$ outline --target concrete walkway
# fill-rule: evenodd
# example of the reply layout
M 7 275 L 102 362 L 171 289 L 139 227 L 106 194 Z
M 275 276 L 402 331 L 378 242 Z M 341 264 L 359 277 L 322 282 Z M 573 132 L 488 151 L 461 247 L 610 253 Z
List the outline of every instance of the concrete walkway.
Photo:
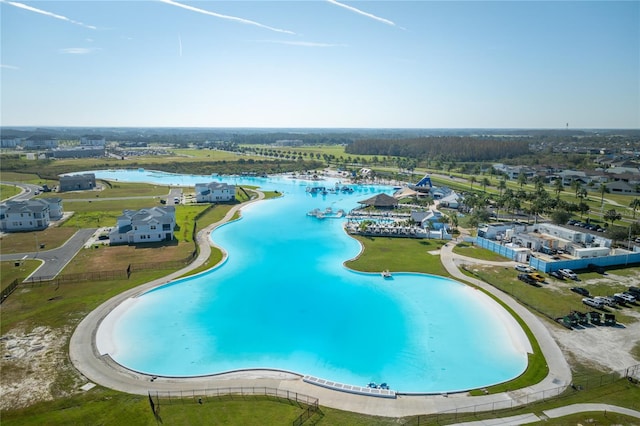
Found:
M 379 416 L 396 417 L 459 411 L 481 411 L 481 406 L 487 410 L 518 406 L 541 398 L 556 395 L 570 384 L 571 378 L 569 367 L 556 343 L 540 320 L 505 294 L 481 282 L 464 276 L 457 268 L 452 251 L 454 242 L 447 244 L 441 251 L 442 262 L 454 277 L 470 281 L 501 298 L 525 320 L 535 335 L 548 362 L 549 374 L 542 382 L 526 388 L 504 393 L 472 397 L 465 393 L 438 395 L 400 395 L 395 399 L 385 399 L 351 394 L 327 389 L 303 382 L 300 375 L 278 371 L 245 371 L 204 377 L 186 378 L 153 377 L 128 370 L 115 363 L 109 356 L 98 353 L 95 342 L 95 333 L 102 320 L 117 306 L 128 298 L 134 297 L 154 287 L 165 284 L 204 263 L 209 256 L 212 244 L 208 236 L 212 230 L 232 217 L 245 203 L 230 210 L 223 220 L 198 233 L 197 241 L 200 246 L 200 255 L 191 265 L 168 276 L 127 291 L 109 300 L 90 313 L 78 326 L 70 340 L 70 355 L 73 365 L 91 381 L 106 387 L 125 392 L 144 395 L 149 391 L 176 391 L 201 390 L 219 387 L 242 386 L 267 386 L 313 396 L 319 399 L 322 406 Z M 263 199 L 262 195 L 252 202 Z
M 543 416 L 538 416 L 532 413 L 525 414 L 514 416 L 491 419 L 452 424 L 451 426 L 515 426 L 545 421 L 546 418 L 559 418 L 574 414 L 589 412 L 613 412 L 640 419 L 640 412 L 622 407 L 606 404 L 586 403 L 584 404 L 574 404 L 549 410 L 543 411 Z

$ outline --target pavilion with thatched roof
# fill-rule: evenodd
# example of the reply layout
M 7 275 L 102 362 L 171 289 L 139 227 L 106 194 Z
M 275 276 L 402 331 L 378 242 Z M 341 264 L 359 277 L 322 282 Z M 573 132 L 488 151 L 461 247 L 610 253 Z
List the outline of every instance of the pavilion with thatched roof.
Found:
M 386 209 L 390 209 L 397 208 L 398 204 L 398 200 L 391 196 L 384 193 L 381 193 L 362 201 L 357 202 L 365 207 L 372 207 Z

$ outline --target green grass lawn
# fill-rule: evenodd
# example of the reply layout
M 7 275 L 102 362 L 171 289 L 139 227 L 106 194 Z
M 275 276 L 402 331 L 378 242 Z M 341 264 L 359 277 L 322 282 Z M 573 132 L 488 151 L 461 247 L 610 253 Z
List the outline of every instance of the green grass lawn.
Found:
M 9 233 L 3 236 L 0 240 L 0 252 L 3 254 L 9 254 L 31 252 L 35 252 L 41 250 L 40 245 L 44 244 L 44 250 L 47 250 L 59 247 L 65 243 L 76 231 L 76 228 L 58 227 L 50 227 L 45 230 L 39 231 Z
M 494 261 L 503 261 L 507 262 L 511 260 L 502 256 L 490 250 L 482 248 L 472 244 L 464 242 L 462 242 L 453 247 L 453 252 L 460 255 L 470 257 L 481 260 Z
M 10 185 L 0 184 L 0 201 L 2 201 L 14 196 L 20 194 L 21 190 L 18 186 Z
M 42 193 L 39 197 L 56 198 L 60 198 L 64 200 L 83 199 L 111 198 L 128 197 L 141 197 L 145 196 L 152 197 L 156 197 L 167 196 L 170 190 L 169 186 L 139 183 L 110 182 L 110 185 L 101 180 L 97 180 L 97 185 L 104 189 L 80 191 L 56 192 Z
M 365 246 L 364 251 L 355 259 L 345 262 L 346 267 L 365 272 L 380 272 L 387 269 L 393 272 L 418 272 L 446 276 L 450 276 L 440 261 L 439 255 L 430 253 L 439 250 L 447 241 L 428 239 L 394 238 L 386 237 L 373 237 L 353 236 Z
M 0 290 L 3 290 L 16 279 L 23 279 L 27 277 L 43 263 L 37 260 L 22 260 L 20 261 L 6 261 L 0 262 Z

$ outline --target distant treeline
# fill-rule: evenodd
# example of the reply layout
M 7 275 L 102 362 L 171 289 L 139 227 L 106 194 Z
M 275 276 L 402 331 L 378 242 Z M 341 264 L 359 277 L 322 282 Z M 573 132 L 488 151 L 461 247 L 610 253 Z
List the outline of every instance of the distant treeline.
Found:
M 363 139 L 355 141 L 344 149 L 347 154 L 362 155 L 395 156 L 419 159 L 431 159 L 442 158 L 457 161 L 487 161 L 515 157 L 529 153 L 529 140 L 497 139 L 488 139 L 469 137 L 456 137 L 445 136 L 441 137 L 423 137 L 419 138 L 390 140 L 386 139 Z

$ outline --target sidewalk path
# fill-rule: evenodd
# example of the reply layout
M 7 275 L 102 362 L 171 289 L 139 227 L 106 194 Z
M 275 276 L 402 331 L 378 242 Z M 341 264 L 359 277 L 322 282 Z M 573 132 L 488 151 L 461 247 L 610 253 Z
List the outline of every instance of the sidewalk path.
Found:
M 396 399 L 376 398 L 335 391 L 303 382 L 299 375 L 287 372 L 254 370 L 191 378 L 153 377 L 128 370 L 115 363 L 109 356 L 98 353 L 95 342 L 95 333 L 100 323 L 114 308 L 127 299 L 138 295 L 152 288 L 166 283 L 201 265 L 208 259 L 212 243 L 209 238 L 211 230 L 230 219 L 236 211 L 247 203 L 232 208 L 223 220 L 198 233 L 197 241 L 200 246 L 200 255 L 191 265 L 170 275 L 127 291 L 107 301 L 86 316 L 77 327 L 70 341 L 70 357 L 73 365 L 91 381 L 106 387 L 125 392 L 144 395 L 149 391 L 183 391 L 235 386 L 268 386 L 314 396 L 319 398 L 321 405 L 354 412 L 390 417 L 398 417 L 454 411 L 478 411 L 478 406 L 485 404 L 489 407 L 511 407 L 531 402 L 542 396 L 542 391 L 547 391 L 546 397 L 568 386 L 571 380 L 570 370 L 560 350 L 540 320 L 503 293 L 497 294 L 526 321 L 538 340 L 549 365 L 549 375 L 541 382 L 526 388 L 504 393 L 472 397 L 465 393 L 438 395 L 399 395 Z M 454 243 L 449 243 L 441 250 L 442 262 L 450 273 L 455 277 L 469 281 L 494 293 L 498 291 L 483 283 L 462 275 L 455 264 L 452 249 Z M 252 202 L 264 198 L 262 195 Z
M 544 416 L 547 418 L 558 418 L 578 413 L 593 412 L 613 412 L 640 419 L 640 412 L 622 407 L 606 404 L 575 404 L 543 411 Z M 457 423 L 449 426 L 515 426 L 545 421 L 544 417 L 539 417 L 532 413 L 515 416 L 460 423 Z

